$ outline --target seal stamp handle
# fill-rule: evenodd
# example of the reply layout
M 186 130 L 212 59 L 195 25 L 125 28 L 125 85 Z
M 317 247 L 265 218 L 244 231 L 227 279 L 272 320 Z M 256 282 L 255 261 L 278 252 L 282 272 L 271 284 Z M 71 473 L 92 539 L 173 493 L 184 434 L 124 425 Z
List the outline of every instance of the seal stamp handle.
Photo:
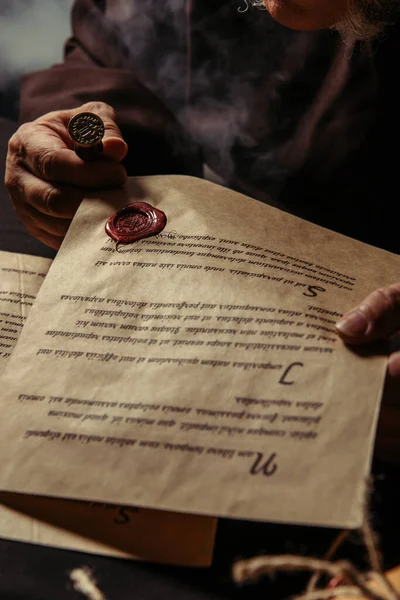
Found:
M 94 113 L 88 112 L 81 112 L 72 117 L 68 124 L 68 128 L 69 134 L 74 144 L 75 153 L 83 160 L 88 161 L 96 160 L 102 154 L 103 146 L 102 140 L 104 136 L 105 130 L 104 124 L 101 118 Z
M 106 233 L 118 244 L 124 244 L 131 243 L 143 238 L 158 234 L 165 228 L 167 222 L 167 218 L 164 212 L 145 202 L 133 202 L 123 207 L 107 220 L 105 227 Z

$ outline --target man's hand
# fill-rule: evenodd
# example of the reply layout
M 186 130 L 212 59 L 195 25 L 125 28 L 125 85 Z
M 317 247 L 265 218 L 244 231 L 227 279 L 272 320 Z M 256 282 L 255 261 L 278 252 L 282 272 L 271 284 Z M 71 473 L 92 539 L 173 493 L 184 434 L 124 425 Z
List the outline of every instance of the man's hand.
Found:
M 22 125 L 10 139 L 6 164 L 5 182 L 15 209 L 30 233 L 48 246 L 58 249 L 73 217 L 85 194 L 85 189 L 106 188 L 123 185 L 127 177 L 125 169 L 120 163 L 127 153 L 127 146 L 115 121 L 115 112 L 111 107 L 101 102 L 90 102 L 76 109 L 49 113 L 32 122 Z M 68 123 L 72 116 L 80 112 L 94 112 L 103 120 L 105 127 L 105 135 L 103 141 L 103 158 L 93 162 L 85 162 L 76 155 L 68 131 Z
M 337 332 L 346 344 L 353 345 L 364 344 L 372 341 L 388 339 L 400 329 L 400 282 L 385 288 L 378 289 L 372 293 L 354 309 L 345 314 L 336 325 Z M 377 454 L 386 459 L 400 463 L 400 351 L 395 351 L 389 356 L 383 401 L 377 433 L 376 449 Z

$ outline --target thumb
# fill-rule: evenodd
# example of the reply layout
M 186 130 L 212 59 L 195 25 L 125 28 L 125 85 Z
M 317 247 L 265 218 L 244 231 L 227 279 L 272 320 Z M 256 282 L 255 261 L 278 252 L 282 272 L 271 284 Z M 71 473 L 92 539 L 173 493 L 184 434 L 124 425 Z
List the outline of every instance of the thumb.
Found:
M 121 132 L 116 122 L 116 114 L 114 109 L 108 104 L 101 102 L 89 102 L 72 111 L 71 112 L 71 117 L 81 112 L 90 112 L 94 113 L 100 117 L 104 124 L 105 131 L 103 139 L 103 155 L 108 158 L 117 162 L 121 162 L 127 154 L 128 147 L 122 136 Z
M 339 335 L 346 343 L 353 344 L 361 344 L 366 342 L 388 338 L 396 332 L 400 327 L 400 283 L 396 283 L 388 287 L 379 289 L 373 292 L 363 301 L 356 307 L 344 315 L 336 324 L 336 330 Z

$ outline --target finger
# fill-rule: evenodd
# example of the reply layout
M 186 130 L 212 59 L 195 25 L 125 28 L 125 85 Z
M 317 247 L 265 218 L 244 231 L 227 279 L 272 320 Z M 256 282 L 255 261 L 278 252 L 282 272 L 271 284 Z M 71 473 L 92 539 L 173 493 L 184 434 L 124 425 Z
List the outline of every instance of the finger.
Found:
M 18 213 L 18 214 L 28 230 L 34 237 L 37 237 L 37 233 L 41 232 L 45 232 L 49 235 L 59 237 L 63 239 L 65 236 L 71 223 L 71 219 L 65 218 L 53 217 L 38 211 L 30 205 L 24 205 L 24 206 Z
M 68 124 L 72 117 L 82 112 L 93 112 L 103 120 L 105 131 L 103 139 L 103 152 L 106 157 L 119 162 L 124 159 L 128 151 L 128 147 L 117 124 L 117 120 L 115 110 L 108 104 L 101 102 L 88 102 L 75 109 L 49 113 L 37 119 L 36 123 L 50 125 L 54 132 L 64 141 L 65 146 L 73 150 L 73 142 L 68 131 Z
M 378 456 L 383 459 L 392 462 L 400 463 L 400 406 L 383 406 L 378 421 L 375 447 L 375 451 Z
M 44 180 L 84 188 L 104 188 L 121 186 L 126 182 L 127 176 L 125 168 L 121 165 L 105 158 L 92 162 L 85 162 L 76 155 L 74 151 L 66 148 L 59 148 L 55 142 L 50 144 L 48 137 L 44 131 L 37 129 L 32 132 L 35 141 L 28 140 L 22 141 L 25 151 L 24 155 L 19 157 L 18 164 L 23 166 L 33 174 Z
M 377 428 L 375 451 L 380 458 L 394 462 L 400 462 L 400 380 L 392 377 L 388 369 L 382 399 L 382 403 Z
M 64 238 L 62 237 L 55 236 L 43 230 L 39 230 L 35 233 L 34 237 L 40 241 L 45 245 L 55 250 L 59 250 Z
M 65 212 L 66 217 L 51 216 L 39 210 L 27 202 L 24 192 L 24 187 L 19 184 L 17 189 L 11 196 L 12 201 L 17 214 L 21 219 L 28 231 L 35 237 L 43 241 L 43 234 L 46 234 L 46 240 L 48 236 L 63 239 L 67 231 L 73 216 L 72 208 L 70 206 L 66 211 L 64 208 L 58 212 Z M 40 191 L 44 186 L 53 187 L 28 174 L 27 177 L 33 180 L 36 187 L 30 195 L 30 199 L 38 197 L 45 208 L 43 200 L 49 192 L 41 194 Z M 50 247 L 55 247 L 54 244 L 49 243 Z M 32 185 L 28 187 L 32 191 Z M 61 244 L 58 241 L 57 247 Z
M 59 249 L 64 239 L 64 235 L 60 236 L 52 233 L 41 228 L 37 222 L 29 221 L 24 222 L 25 226 L 30 234 L 44 244 L 56 250 Z
M 400 282 L 391 286 L 379 289 L 373 292 L 362 302 L 357 307 L 345 314 L 342 318 L 336 325 L 336 329 L 341 338 L 347 343 L 352 344 L 358 344 L 380 339 L 384 339 L 390 336 L 400 328 Z
M 398 398 L 400 399 L 400 350 L 390 355 L 388 362 L 387 368 L 387 372 L 391 379 L 395 380 L 399 383 L 397 393 Z
M 69 186 L 55 185 L 42 180 L 26 171 L 19 169 L 15 175 L 15 181 L 8 186 L 15 209 L 24 221 L 22 214 L 25 205 L 30 205 L 40 213 L 65 219 L 72 219 L 77 209 L 85 196 L 85 191 L 81 189 Z
M 79 158 L 71 148 L 72 142 L 68 138 L 67 124 L 73 111 L 61 111 L 57 113 L 51 113 L 31 123 L 22 125 L 10 140 L 7 162 L 11 170 L 17 166 L 22 166 L 41 179 L 87 188 L 99 188 L 119 186 L 125 183 L 127 175 L 124 167 L 105 155 L 97 161 L 88 163 Z M 111 146 L 115 145 L 116 127 L 109 122 L 107 126 L 111 137 Z M 119 156 L 123 155 L 125 150 L 119 152 Z M 121 137 L 124 146 L 126 146 Z

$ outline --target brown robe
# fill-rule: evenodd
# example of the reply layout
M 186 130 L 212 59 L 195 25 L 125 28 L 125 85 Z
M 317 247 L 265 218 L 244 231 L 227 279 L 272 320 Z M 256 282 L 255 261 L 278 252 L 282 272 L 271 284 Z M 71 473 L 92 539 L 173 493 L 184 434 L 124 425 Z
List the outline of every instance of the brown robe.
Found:
M 357 44 L 344 41 L 333 31 L 295 32 L 276 24 L 266 11 L 246 7 L 245 0 L 172 0 L 161 3 L 156 0 L 76 0 L 72 17 L 72 38 L 66 43 L 64 64 L 23 77 L 21 89 L 21 122 L 31 120 L 49 111 L 75 107 L 89 100 L 104 100 L 116 109 L 119 124 L 130 149 L 125 163 L 129 174 L 184 173 L 201 176 L 206 163 L 230 187 L 333 229 L 397 252 L 400 247 L 395 222 L 397 150 L 396 145 L 400 131 L 397 108 L 400 94 L 395 83 L 395 70 L 400 54 L 399 28 L 393 27 L 385 39 L 372 43 Z

